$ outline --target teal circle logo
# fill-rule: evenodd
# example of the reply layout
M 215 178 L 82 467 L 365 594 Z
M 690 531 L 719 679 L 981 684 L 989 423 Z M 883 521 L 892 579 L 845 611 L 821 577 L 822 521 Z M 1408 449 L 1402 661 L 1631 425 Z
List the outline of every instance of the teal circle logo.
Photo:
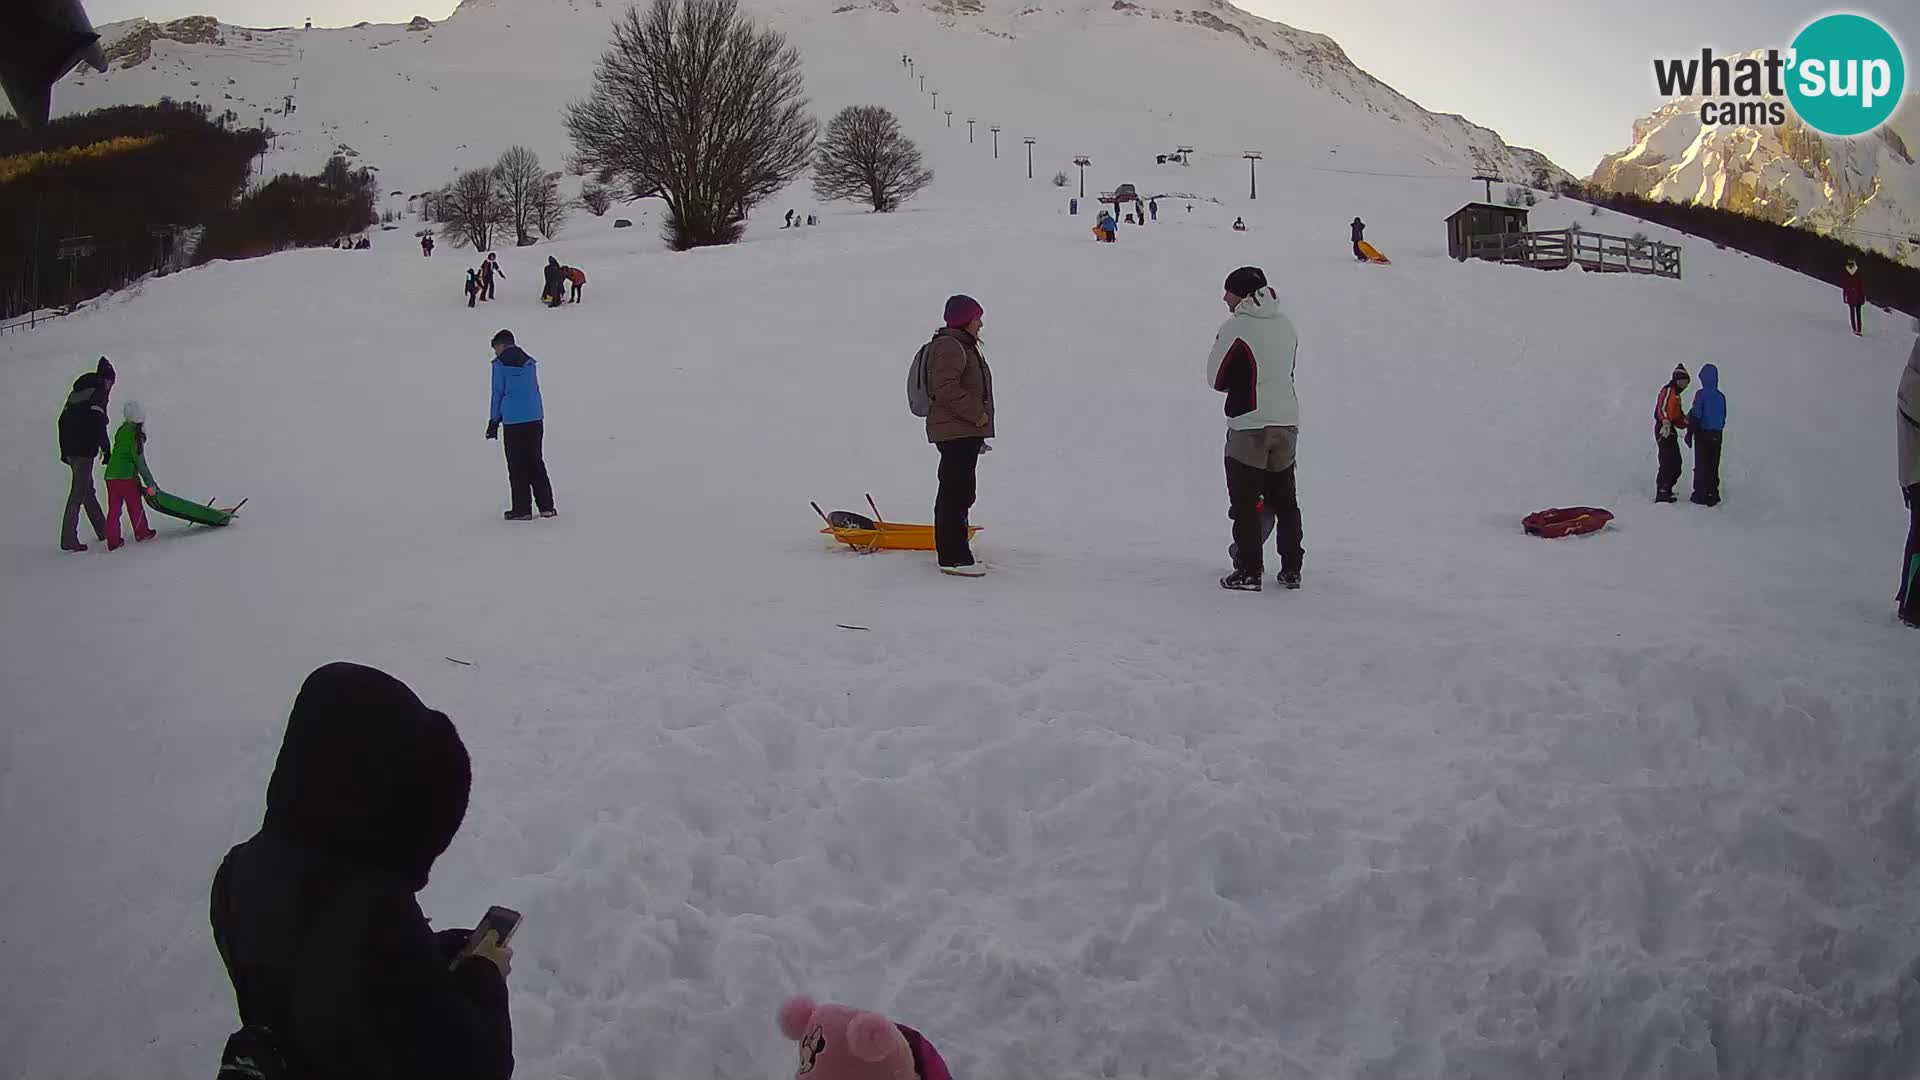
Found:
M 1787 93 L 1794 110 L 1807 125 L 1822 133 L 1841 137 L 1863 134 L 1885 122 L 1899 103 L 1904 89 L 1904 60 L 1898 44 L 1889 32 L 1869 18 L 1850 13 L 1824 16 L 1808 25 L 1793 39 Z

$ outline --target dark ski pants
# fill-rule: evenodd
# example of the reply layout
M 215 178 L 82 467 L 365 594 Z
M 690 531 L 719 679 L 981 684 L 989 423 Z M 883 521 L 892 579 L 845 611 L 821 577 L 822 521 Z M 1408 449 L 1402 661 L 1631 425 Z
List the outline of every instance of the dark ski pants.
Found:
M 1856 304 L 1849 304 L 1850 316 L 1850 325 L 1854 333 L 1858 334 L 1862 334 L 1862 305 Z
M 467 292 L 468 298 L 468 306 L 471 308 L 475 306 L 475 301 L 477 294 L 477 290 L 470 290 Z
M 1902 562 L 1901 590 L 1897 595 L 1900 617 L 1911 623 L 1920 624 L 1920 483 L 1905 488 L 1910 517 L 1910 525 Z
M 480 300 L 485 301 L 490 301 L 494 299 L 495 293 L 495 283 L 493 277 L 483 277 L 481 287 Z
M 1359 241 L 1352 241 L 1352 247 L 1353 253 L 1357 261 L 1367 261 L 1367 256 L 1360 250 Z
M 581 293 L 583 286 L 579 283 L 571 283 L 570 298 L 571 302 L 578 303 L 581 299 Z
M 543 421 L 536 421 L 503 425 L 502 433 L 509 478 L 512 511 L 517 514 L 531 513 L 533 502 L 542 511 L 554 510 L 552 490 L 543 457 Z
M 935 443 L 940 455 L 937 493 L 934 508 L 934 529 L 938 561 L 941 566 L 968 566 L 975 562 L 970 549 L 968 516 L 977 496 L 977 465 L 985 440 L 979 437 L 964 437 Z
M 94 455 L 66 459 L 71 472 L 70 492 L 65 505 L 61 534 L 62 548 L 72 548 L 80 546 L 77 531 L 79 514 L 84 510 L 97 537 L 104 542 L 106 538 L 106 521 L 98 499 L 94 483 Z
M 1296 489 L 1296 467 L 1290 466 L 1281 472 L 1261 469 L 1229 457 L 1224 459 L 1232 523 L 1235 570 L 1263 573 L 1262 515 L 1258 507 L 1264 496 L 1266 510 L 1275 518 L 1274 536 L 1283 572 L 1298 572 L 1303 560 L 1303 530 Z
M 1694 432 L 1694 477 L 1692 499 L 1697 502 L 1705 501 L 1717 503 L 1720 497 L 1720 467 L 1724 432 L 1702 430 Z
M 1656 435 L 1656 440 L 1659 463 L 1657 478 L 1657 496 L 1663 497 L 1671 495 L 1675 485 L 1684 471 L 1678 432 L 1665 436 Z

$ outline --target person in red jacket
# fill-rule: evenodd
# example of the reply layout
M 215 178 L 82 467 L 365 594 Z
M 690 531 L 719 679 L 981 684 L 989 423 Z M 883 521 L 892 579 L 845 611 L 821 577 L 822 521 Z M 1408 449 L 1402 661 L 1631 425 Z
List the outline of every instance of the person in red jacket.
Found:
M 1657 478 L 1656 502 L 1672 503 L 1677 501 L 1673 488 L 1683 472 L 1683 463 L 1679 443 L 1679 432 L 1688 428 L 1687 409 L 1682 398 L 1691 378 L 1684 364 L 1677 364 L 1668 383 L 1659 391 L 1654 416 L 1654 431 L 1659 462 Z
M 1852 330 L 1857 337 L 1862 334 L 1861 310 L 1866 300 L 1866 288 L 1857 263 L 1850 259 L 1846 264 L 1842 279 L 1843 296 L 1850 310 L 1850 319 Z

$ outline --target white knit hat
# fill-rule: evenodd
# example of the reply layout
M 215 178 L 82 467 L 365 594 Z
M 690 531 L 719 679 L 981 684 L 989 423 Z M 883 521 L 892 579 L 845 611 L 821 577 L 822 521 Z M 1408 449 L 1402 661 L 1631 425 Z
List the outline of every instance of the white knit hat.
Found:
M 123 415 L 127 421 L 138 424 L 144 423 L 145 415 L 142 405 L 136 400 L 128 400 L 123 407 Z

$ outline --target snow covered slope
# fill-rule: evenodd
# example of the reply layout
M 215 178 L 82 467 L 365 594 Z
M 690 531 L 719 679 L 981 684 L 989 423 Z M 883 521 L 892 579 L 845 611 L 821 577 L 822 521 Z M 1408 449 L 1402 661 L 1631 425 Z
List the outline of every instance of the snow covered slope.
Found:
M 1920 1023 L 1920 665 L 1888 610 L 1904 516 L 1894 487 L 1891 396 L 1913 334 L 1870 309 L 1867 337 L 1851 337 L 1837 293 L 1767 264 L 1687 241 L 1683 282 L 1450 263 L 1441 223 L 1479 184 L 1355 171 L 1347 160 L 1406 161 L 1402 132 L 1293 110 L 1317 89 L 1241 109 L 1280 130 L 1343 138 L 1340 155 L 1270 153 L 1251 203 L 1237 141 L 1161 173 L 1141 162 L 1211 116 L 1219 75 L 1160 74 L 1154 37 L 1087 20 L 1108 55 L 1033 53 L 991 34 L 883 38 L 905 15 L 854 11 L 819 24 L 874 43 L 817 80 L 896 109 L 940 179 L 898 215 L 875 216 L 789 194 L 734 249 L 663 253 L 646 203 L 630 231 L 579 218 L 560 242 L 511 252 L 499 301 L 468 311 L 458 289 L 474 254 L 379 233 L 370 252 L 307 251 L 183 272 L 0 345 L 0 687 L 0 903 L 9 970 L 0 993 L 0 1073 L 37 1077 L 205 1077 L 234 1016 L 205 923 L 206 885 L 224 849 L 253 830 L 290 696 L 312 666 L 345 657 L 391 669 L 458 721 L 476 762 L 472 813 L 422 901 L 447 926 L 504 902 L 527 913 L 511 993 L 521 1075 L 536 1080 L 755 1080 L 792 1075 L 771 1014 L 792 990 L 881 1007 L 930 1034 L 963 1077 L 985 1080 L 1909 1077 Z M 1262 264 L 1298 323 L 1307 589 L 1226 594 L 1221 404 L 1202 379 L 1227 271 Z M 951 291 L 983 300 L 1002 432 L 981 466 L 980 551 L 997 573 L 962 583 L 915 555 L 858 556 L 824 543 L 806 500 L 926 520 L 935 463 L 901 397 L 905 366 Z M 54 550 L 66 473 L 53 459 L 53 414 L 71 378 L 105 352 L 151 417 L 153 468 L 183 494 L 253 499 L 236 525 L 78 557 Z M 1162 201 L 1162 223 L 1095 246 L 1059 191 L 937 114 L 897 66 L 909 46 L 961 109 L 1096 157 L 1089 183 L 1193 192 Z M 488 336 L 507 325 L 540 360 L 561 518 L 508 527 L 498 445 L 483 441 Z M 1676 360 L 1720 363 L 1731 410 L 1724 505 L 1653 507 L 1652 398 Z M 1521 514 L 1583 502 L 1620 514 L 1598 537 L 1550 543 L 1521 535 Z M 1129 70 L 1168 116 L 1102 107 L 1063 88 L 1105 64 Z M 585 304 L 545 311 L 532 299 L 547 254 L 589 271 Z M 1274 62 L 1219 34 L 1175 26 L 1224 73 Z M 484 109 L 445 138 L 553 139 Z M 1358 213 L 1393 266 L 1355 265 L 1343 223 Z M 363 87 L 301 85 L 340 116 Z M 823 214 L 821 228 L 779 231 L 786 205 Z M 1582 208 L 1543 200 L 1536 223 L 1564 227 Z M 1637 226 L 1606 212 L 1579 222 L 1615 234 Z M 480 95 L 481 77 L 417 74 Z
M 1920 265 L 1920 107 L 1920 98 L 1910 97 L 1889 123 L 1870 135 L 1849 139 L 1824 136 L 1803 125 L 1789 109 L 1785 126 L 1703 125 L 1700 120 L 1701 96 L 1675 100 L 1633 124 L 1633 146 L 1603 159 L 1592 175 L 1592 182 L 1609 190 L 1748 212 L 1767 219 L 1826 233 L 1913 265 Z
M 1008 140 L 1036 136 L 1048 174 L 1091 146 L 1088 129 L 1114 128 L 1133 136 L 1130 152 L 1165 153 L 1184 143 L 1218 154 L 1261 148 L 1271 157 L 1374 169 L 1560 178 L 1566 175 L 1536 152 L 1509 147 L 1494 133 L 1455 116 L 1430 113 L 1355 67 L 1332 40 L 1256 18 L 1219 0 L 1125 2 L 994 0 L 850 0 L 838 6 L 799 0 L 748 0 L 744 7 L 787 32 L 805 55 L 810 90 L 824 111 L 874 99 L 877 78 L 906 51 L 957 115 L 1003 126 Z M 375 25 L 329 30 L 250 30 L 193 18 L 159 27 L 141 20 L 101 28 L 116 59 L 107 73 L 68 78 L 56 90 L 59 114 L 167 96 L 234 110 L 245 124 L 265 120 L 278 134 L 268 171 L 315 170 L 342 148 L 379 169 L 390 189 L 416 193 L 449 180 L 457 167 L 490 161 L 511 138 L 526 142 L 558 168 L 567 150 L 559 110 L 587 89 L 592 63 L 606 44 L 608 22 L 624 5 L 593 0 L 468 0 L 442 24 Z

